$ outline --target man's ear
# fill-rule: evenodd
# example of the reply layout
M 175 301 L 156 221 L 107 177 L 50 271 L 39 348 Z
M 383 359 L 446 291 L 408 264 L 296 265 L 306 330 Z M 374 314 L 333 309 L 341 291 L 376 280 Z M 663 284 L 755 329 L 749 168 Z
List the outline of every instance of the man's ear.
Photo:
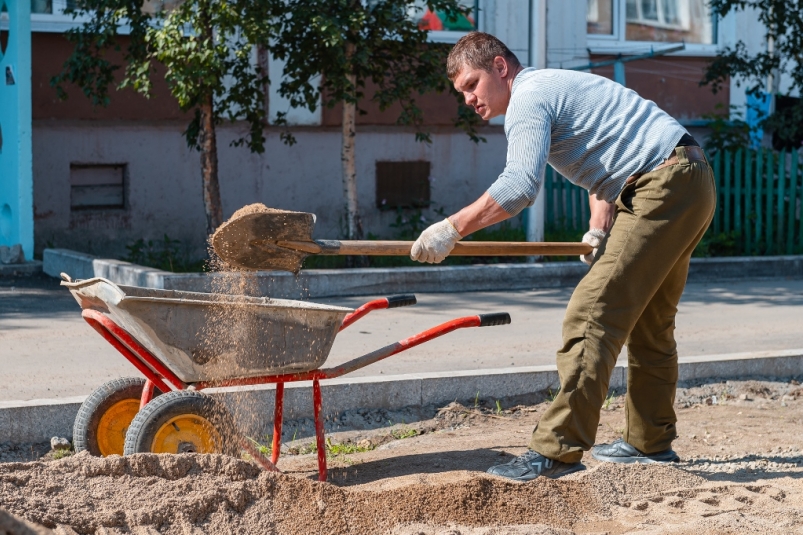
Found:
M 494 67 L 499 73 L 501 77 L 505 77 L 508 72 L 508 65 L 505 59 L 499 55 L 494 58 Z

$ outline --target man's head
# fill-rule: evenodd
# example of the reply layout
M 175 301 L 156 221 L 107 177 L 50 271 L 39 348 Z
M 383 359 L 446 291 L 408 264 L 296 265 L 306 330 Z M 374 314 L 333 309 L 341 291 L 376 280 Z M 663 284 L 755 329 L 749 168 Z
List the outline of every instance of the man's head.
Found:
M 509 102 L 513 80 L 522 67 L 515 55 L 498 39 L 490 34 L 474 31 L 461 38 L 451 50 L 447 60 L 447 74 L 457 91 L 463 93 L 467 105 L 474 107 L 475 111 L 485 120 L 505 113 Z

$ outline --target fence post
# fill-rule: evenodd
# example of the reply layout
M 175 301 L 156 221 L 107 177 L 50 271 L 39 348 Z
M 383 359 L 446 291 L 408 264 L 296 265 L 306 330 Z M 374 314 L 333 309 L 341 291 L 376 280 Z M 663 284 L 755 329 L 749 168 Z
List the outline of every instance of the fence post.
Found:
M 544 188 L 545 200 L 544 198 L 546 216 L 545 225 L 554 225 L 554 195 L 553 174 L 554 172 L 551 166 L 547 165 L 545 172 Z
M 583 229 L 581 229 L 585 231 L 585 225 L 588 225 L 590 218 L 590 214 L 589 195 L 587 191 L 581 188 L 580 191 L 580 199 L 581 213 Z
M 732 180 L 731 181 L 733 154 L 729 151 L 724 153 L 724 159 L 723 163 L 724 169 L 724 219 L 723 231 L 726 233 L 730 232 L 733 228 L 731 224 L 731 214 L 732 210 L 731 206 L 732 202 L 732 194 L 731 190 Z
M 787 254 L 794 254 L 795 217 L 797 212 L 797 197 L 798 175 L 799 151 L 795 150 L 792 153 L 790 180 L 791 184 L 789 198 L 789 218 L 787 242 Z M 801 202 L 799 240 L 803 245 L 803 184 L 801 184 L 799 197 Z
M 742 230 L 742 176 L 743 149 L 739 149 L 736 153 L 735 166 L 733 179 L 734 185 L 733 196 L 734 194 L 733 207 L 733 211 L 734 229 L 740 241 L 744 239 L 741 234 Z
M 784 232 L 784 211 L 786 172 L 786 150 L 779 153 L 778 177 L 777 192 L 778 197 L 777 202 L 777 252 L 781 253 L 783 245 Z
M 745 162 L 745 189 L 744 200 L 745 204 L 744 209 L 744 235 L 745 253 L 749 255 L 753 253 L 751 216 L 752 204 L 751 200 L 752 192 L 753 166 L 753 158 L 754 151 L 747 148 Z
M 715 234 L 721 232 L 721 222 L 719 198 L 721 194 L 720 183 L 721 185 L 721 169 L 722 151 L 718 150 L 714 156 L 714 171 L 715 187 L 717 199 L 715 212 L 713 225 Z
M 567 186 L 566 179 L 560 174 L 558 174 L 557 186 L 560 188 L 560 218 L 563 223 L 563 228 L 568 228 L 569 224 L 569 189 Z
M 764 149 L 758 149 L 756 156 L 756 168 L 755 187 L 756 214 L 755 223 L 756 253 L 758 253 L 758 248 L 763 232 L 763 213 L 762 194 L 764 167 Z
M 765 254 L 769 255 L 773 251 L 772 242 L 773 226 L 772 222 L 773 218 L 773 204 L 772 200 L 773 195 L 774 159 L 774 153 L 771 151 L 767 151 L 766 182 L 766 245 Z

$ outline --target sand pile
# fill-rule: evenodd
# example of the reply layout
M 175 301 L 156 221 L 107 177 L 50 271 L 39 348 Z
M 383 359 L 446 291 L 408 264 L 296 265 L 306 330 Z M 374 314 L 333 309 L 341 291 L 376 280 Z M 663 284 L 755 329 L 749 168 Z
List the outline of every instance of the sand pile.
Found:
M 1 509 L 0 510 L 0 535 L 50 535 L 52 531 L 41 526 L 37 526 L 11 514 Z
M 643 500 L 671 501 L 667 496 L 698 494 L 705 491 L 682 490 L 701 487 L 703 479 L 669 466 L 605 466 L 561 480 L 540 479 L 524 485 L 475 473 L 464 473 L 457 477 L 445 473 L 425 484 L 414 484 L 385 489 L 364 485 L 350 489 L 262 471 L 249 462 L 219 455 L 155 455 L 143 454 L 126 457 L 95 458 L 84 453 L 58 461 L 0 465 L 0 503 L 11 513 L 50 528 L 58 528 L 64 533 L 92 533 L 104 528 L 113 532 L 141 532 L 145 527 L 160 533 L 333 533 L 477 533 L 565 533 L 575 525 L 610 520 L 615 508 L 639 508 Z M 508 526 L 507 531 L 488 526 Z
M 674 466 L 599 464 L 588 455 L 583 459 L 589 469 L 556 481 L 541 479 L 522 485 L 484 475 L 483 470 L 524 450 L 522 445 L 545 406 L 510 406 L 501 415 L 451 406 L 445 425 L 422 422 L 430 430 L 356 454 L 329 454 L 329 478 L 334 484 L 317 483 L 316 455 L 284 455 L 279 465 L 286 475 L 263 472 L 247 461 L 221 456 L 188 455 L 170 456 L 140 455 L 102 459 L 83 454 L 57 461 L 0 464 L 0 509 L 53 530 L 60 535 L 132 533 L 392 533 L 398 535 L 490 535 L 622 533 L 684 534 L 803 533 L 803 458 L 799 449 L 803 423 L 803 401 L 789 394 L 800 385 L 792 381 L 751 383 L 724 382 L 680 389 L 679 404 L 689 395 L 703 402 L 678 410 L 683 427 L 675 446 L 684 461 Z M 614 402 L 602 415 L 598 443 L 614 440 L 624 422 L 624 411 Z M 329 435 L 336 444 L 346 439 L 350 431 Z M 717 404 L 705 401 L 716 394 Z

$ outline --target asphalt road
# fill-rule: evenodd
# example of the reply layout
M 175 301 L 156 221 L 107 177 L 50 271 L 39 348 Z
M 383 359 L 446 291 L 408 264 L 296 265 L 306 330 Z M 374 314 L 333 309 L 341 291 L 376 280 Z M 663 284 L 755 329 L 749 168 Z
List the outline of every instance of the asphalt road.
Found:
M 456 317 L 489 312 L 509 312 L 514 322 L 508 326 L 462 329 L 356 372 L 352 376 L 478 369 L 551 364 L 560 345 L 561 322 L 572 288 L 560 288 L 551 290 L 438 294 L 419 294 L 417 306 L 373 312 L 338 335 L 326 366 L 343 362 Z M 108 379 L 137 374 L 136 370 L 82 320 L 78 305 L 57 280 L 44 276 L 21 278 L 0 278 L 0 401 L 58 398 L 87 394 Z M 803 348 L 803 279 L 689 284 L 679 307 L 676 335 L 680 356 L 689 356 Z M 320 302 L 357 307 L 370 297 L 325 299 Z

